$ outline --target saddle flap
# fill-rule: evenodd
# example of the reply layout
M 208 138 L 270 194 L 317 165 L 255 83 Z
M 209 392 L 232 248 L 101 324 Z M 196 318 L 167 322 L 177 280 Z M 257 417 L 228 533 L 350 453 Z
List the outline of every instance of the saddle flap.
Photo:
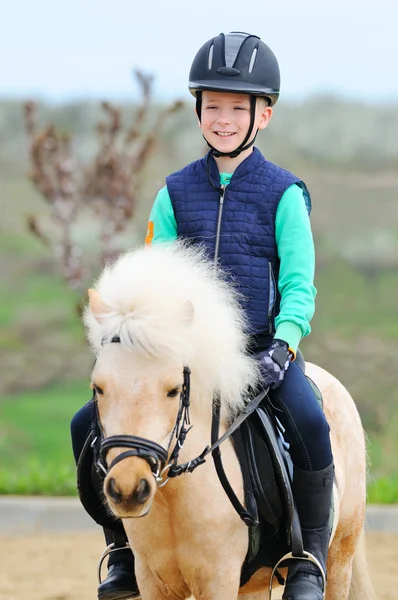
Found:
M 291 459 L 284 445 L 284 441 L 277 427 L 275 420 L 265 407 L 261 406 L 257 409 L 255 417 L 261 424 L 261 430 L 267 443 L 274 469 L 275 477 L 280 495 L 284 512 L 283 518 L 286 525 L 286 530 L 290 531 L 293 518 L 294 508 L 294 501 L 291 484 Z
M 242 441 L 246 463 L 247 473 L 251 488 L 257 505 L 257 509 L 260 517 L 277 529 L 282 516 L 281 504 L 279 500 L 279 495 L 272 460 L 266 443 L 260 429 L 256 424 L 255 419 L 253 414 L 252 420 L 243 424 L 241 428 Z
M 239 434 L 233 434 L 235 447 L 241 466 L 245 487 L 246 498 L 253 493 L 261 519 L 270 524 L 278 530 L 283 526 L 286 531 L 290 532 L 293 515 L 293 500 L 288 469 L 288 459 L 279 433 L 273 420 L 263 406 L 259 406 L 247 420 L 241 425 Z

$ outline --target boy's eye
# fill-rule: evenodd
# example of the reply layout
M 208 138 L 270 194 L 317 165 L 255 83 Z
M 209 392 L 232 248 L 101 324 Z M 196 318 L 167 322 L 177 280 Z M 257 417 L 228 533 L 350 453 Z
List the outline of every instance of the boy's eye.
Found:
M 241 106 L 237 106 L 236 105 L 235 110 L 246 110 L 246 107 Z

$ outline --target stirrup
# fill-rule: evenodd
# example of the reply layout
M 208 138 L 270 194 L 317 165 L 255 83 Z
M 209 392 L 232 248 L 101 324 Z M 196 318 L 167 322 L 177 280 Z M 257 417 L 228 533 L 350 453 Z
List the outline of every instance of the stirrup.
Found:
M 102 582 L 101 572 L 102 566 L 102 565 L 106 557 L 110 555 L 113 552 L 121 550 L 130 550 L 130 545 L 127 541 L 126 545 L 121 547 L 115 547 L 115 544 L 113 543 L 106 547 L 100 558 L 98 566 L 98 582 L 100 586 Z
M 321 564 L 317 558 L 312 554 L 306 551 L 303 551 L 303 556 L 294 556 L 292 552 L 285 554 L 276 564 L 273 569 L 270 577 L 269 588 L 269 600 L 272 600 L 272 586 L 276 571 L 279 566 L 286 560 L 296 560 L 309 561 L 316 565 L 318 568 L 322 577 L 323 583 L 323 600 L 325 600 L 326 590 L 327 581 L 325 572 Z

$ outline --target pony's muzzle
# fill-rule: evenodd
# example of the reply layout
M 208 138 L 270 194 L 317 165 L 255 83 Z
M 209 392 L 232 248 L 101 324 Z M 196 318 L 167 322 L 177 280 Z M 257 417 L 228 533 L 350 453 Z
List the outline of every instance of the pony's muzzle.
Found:
M 147 513 L 149 509 L 148 505 L 151 501 L 156 490 L 156 483 L 152 473 L 146 461 L 132 457 L 123 461 L 112 468 L 104 482 L 104 491 L 109 505 L 112 511 L 119 517 L 137 517 L 142 516 Z M 130 468 L 134 465 L 134 469 Z
M 136 489 L 132 492 L 130 500 L 140 505 L 145 504 L 149 497 L 151 491 L 149 483 L 147 480 L 142 478 L 139 483 Z M 107 494 L 112 500 L 116 504 L 122 504 L 124 500 L 123 494 L 118 491 L 119 489 L 115 480 L 112 476 L 107 482 Z

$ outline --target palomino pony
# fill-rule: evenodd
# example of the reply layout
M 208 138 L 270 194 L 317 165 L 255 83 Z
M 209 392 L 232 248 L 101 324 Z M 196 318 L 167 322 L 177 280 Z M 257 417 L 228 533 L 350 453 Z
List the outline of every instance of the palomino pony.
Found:
M 85 314 L 88 336 L 97 358 L 91 378 L 104 440 L 117 435 L 104 454 L 107 473 L 104 482 L 105 498 L 113 514 L 121 518 L 136 560 L 136 575 L 143 600 L 184 600 L 192 595 L 198 600 L 262 600 L 268 597 L 270 569 L 260 568 L 245 586 L 239 589 L 241 569 L 248 549 L 248 530 L 233 508 L 219 481 L 211 458 L 190 473 L 166 481 L 169 456 L 173 448 L 181 393 L 184 389 L 184 366 L 191 370 L 191 395 L 190 422 L 192 426 L 180 451 L 179 462 L 187 462 L 198 456 L 210 441 L 213 397 L 218 397 L 221 407 L 221 435 L 243 407 L 249 386 L 255 384 L 259 376 L 256 360 L 246 353 L 245 320 L 235 292 L 215 266 L 206 260 L 201 250 L 177 243 L 140 249 L 126 254 L 104 270 L 95 289 L 89 291 L 90 302 Z M 328 561 L 327 600 L 371 600 L 373 596 L 365 555 L 364 534 L 366 459 L 364 434 L 354 402 L 342 384 L 322 368 L 307 364 L 308 373 L 322 391 L 326 416 L 329 422 L 336 469 L 335 523 Z M 222 445 L 224 467 L 234 491 L 243 503 L 244 493 L 240 467 L 229 437 Z M 140 452 L 125 451 L 124 437 L 133 435 L 142 442 Z M 162 473 L 158 463 L 159 454 L 163 456 Z

